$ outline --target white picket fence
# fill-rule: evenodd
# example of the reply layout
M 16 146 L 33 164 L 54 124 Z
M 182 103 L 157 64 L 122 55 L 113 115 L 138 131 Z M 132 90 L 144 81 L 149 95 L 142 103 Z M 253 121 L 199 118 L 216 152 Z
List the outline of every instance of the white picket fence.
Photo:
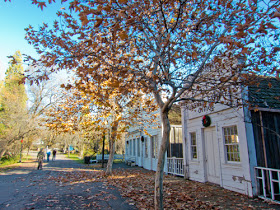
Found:
M 183 162 L 183 158 L 179 158 L 174 157 L 170 158 L 167 158 L 167 163 L 168 173 L 180 176 L 184 176 L 184 169 Z
M 278 169 L 267 168 L 261 167 L 255 167 L 255 176 L 257 183 L 257 192 L 259 197 L 265 199 L 269 199 L 274 201 L 280 203 L 280 170 Z

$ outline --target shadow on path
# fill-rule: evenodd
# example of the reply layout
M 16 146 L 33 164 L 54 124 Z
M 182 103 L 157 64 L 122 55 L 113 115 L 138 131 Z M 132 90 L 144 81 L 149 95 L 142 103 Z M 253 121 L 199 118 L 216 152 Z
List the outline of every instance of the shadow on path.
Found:
M 136 208 L 132 206 L 122 197 L 117 189 L 111 186 L 94 177 L 96 177 L 97 172 L 87 166 L 66 158 L 63 154 L 58 154 L 55 161 L 50 160 L 49 162 L 44 161 L 43 170 L 37 170 L 36 152 L 32 152 L 30 162 L 20 164 L 20 166 L 0 173 L 0 209 L 44 209 L 48 208 L 65 209 L 122 209 L 127 210 Z

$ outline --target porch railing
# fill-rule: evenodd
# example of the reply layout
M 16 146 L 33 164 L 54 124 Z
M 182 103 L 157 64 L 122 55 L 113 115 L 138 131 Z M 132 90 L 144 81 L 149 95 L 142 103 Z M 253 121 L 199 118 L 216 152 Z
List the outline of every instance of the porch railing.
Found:
M 267 168 L 261 167 L 255 167 L 255 175 L 256 179 L 257 189 L 258 196 L 265 199 L 270 199 L 279 203 L 280 201 L 280 170 L 278 169 Z
M 184 169 L 183 162 L 183 158 L 179 158 L 174 157 L 170 158 L 167 158 L 167 163 L 168 173 L 180 176 L 184 176 Z

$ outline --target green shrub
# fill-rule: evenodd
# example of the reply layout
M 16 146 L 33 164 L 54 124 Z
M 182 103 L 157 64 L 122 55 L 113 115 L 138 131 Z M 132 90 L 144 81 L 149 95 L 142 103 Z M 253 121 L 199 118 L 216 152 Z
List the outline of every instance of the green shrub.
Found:
M 18 163 L 19 161 L 20 156 L 18 155 L 16 156 L 12 156 L 14 157 L 9 156 L 5 156 L 1 158 L 0 162 L 0 166 L 5 166 L 15 164 L 13 163 Z

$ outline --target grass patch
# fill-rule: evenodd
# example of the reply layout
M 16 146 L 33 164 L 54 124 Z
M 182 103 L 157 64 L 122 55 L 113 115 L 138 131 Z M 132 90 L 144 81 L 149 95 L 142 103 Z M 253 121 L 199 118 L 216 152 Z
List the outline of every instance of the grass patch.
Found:
M 65 154 L 66 157 L 70 159 L 73 160 L 77 161 L 79 163 L 83 164 L 84 162 L 84 160 L 79 158 L 80 157 L 76 154 L 70 154 L 69 157 L 68 156 L 68 154 Z
M 116 163 L 123 163 L 125 161 L 118 159 L 117 159 L 112 162 Z
M 13 157 L 3 157 L 0 161 L 0 167 L 4 167 L 10 165 L 12 165 L 19 162 L 19 160 L 20 156 L 17 156 Z
M 0 161 L 0 168 L 12 165 L 19 163 L 20 157 L 20 155 L 16 155 L 18 156 L 10 157 L 3 157 Z M 26 162 L 31 159 L 31 156 L 23 155 L 22 156 L 21 162 Z

